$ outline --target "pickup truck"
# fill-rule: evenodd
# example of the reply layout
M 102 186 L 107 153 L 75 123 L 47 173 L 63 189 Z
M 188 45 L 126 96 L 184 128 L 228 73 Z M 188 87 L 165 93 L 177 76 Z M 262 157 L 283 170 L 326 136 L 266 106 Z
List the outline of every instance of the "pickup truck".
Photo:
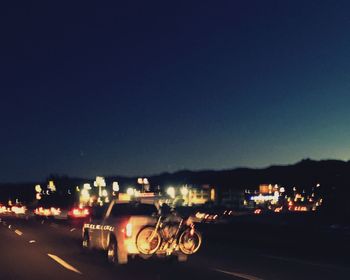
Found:
M 140 256 L 144 258 L 150 257 L 141 254 L 137 248 L 136 243 L 136 238 L 141 229 L 146 226 L 153 225 L 157 222 L 157 215 L 159 212 L 154 204 L 118 202 L 114 200 L 106 207 L 101 207 L 93 209 L 92 217 L 89 223 L 85 223 L 82 230 L 83 247 L 86 251 L 93 248 L 106 251 L 109 262 L 116 265 L 121 264 L 126 264 L 130 257 Z M 182 262 L 187 260 L 187 256 L 179 252 L 176 252 L 177 260 Z

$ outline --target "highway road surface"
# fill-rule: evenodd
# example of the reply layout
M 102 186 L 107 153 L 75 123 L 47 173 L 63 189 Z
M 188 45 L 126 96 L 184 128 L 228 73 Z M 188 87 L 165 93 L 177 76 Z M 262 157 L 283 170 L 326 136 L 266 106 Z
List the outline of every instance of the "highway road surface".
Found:
M 32 218 L 16 218 L 2 217 L 0 223 L 0 279 L 12 280 L 37 279 L 96 279 L 100 280 L 115 279 L 146 279 L 158 280 L 165 279 L 211 279 L 264 280 L 339 279 L 350 279 L 350 267 L 343 263 L 332 263 L 316 260 L 288 256 L 288 252 L 275 254 L 266 248 L 245 249 L 245 246 L 237 246 L 225 244 L 225 241 L 221 240 L 214 244 L 206 244 L 210 241 L 205 240 L 203 247 L 197 255 L 191 257 L 188 262 L 180 264 L 163 260 L 133 260 L 127 265 L 119 267 L 113 267 L 106 262 L 106 255 L 102 252 L 82 252 L 80 236 L 81 232 L 79 227 L 48 220 L 39 221 Z

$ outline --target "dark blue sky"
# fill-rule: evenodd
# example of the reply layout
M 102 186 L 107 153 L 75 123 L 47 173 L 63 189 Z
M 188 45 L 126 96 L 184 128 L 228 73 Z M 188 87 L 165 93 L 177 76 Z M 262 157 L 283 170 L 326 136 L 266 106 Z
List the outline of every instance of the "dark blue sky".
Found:
M 106 3 L 83 1 L 25 1 L 20 5 L 0 6 L 0 73 L 1 77 L 0 144 L 0 181 L 19 181 L 44 179 L 50 172 L 88 177 L 104 174 L 140 175 L 187 169 L 221 169 L 241 166 L 262 167 L 267 165 L 293 163 L 305 157 L 350 159 L 350 109 L 350 5 L 348 1 L 231 1 L 187 1 L 180 2 L 125 1 L 129 4 Z

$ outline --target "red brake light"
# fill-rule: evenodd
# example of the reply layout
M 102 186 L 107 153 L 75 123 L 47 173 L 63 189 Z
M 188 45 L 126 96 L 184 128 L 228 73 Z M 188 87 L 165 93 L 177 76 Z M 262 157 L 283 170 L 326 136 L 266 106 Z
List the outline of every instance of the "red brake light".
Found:
M 74 210 L 73 208 L 73 215 L 75 216 L 79 216 L 81 214 L 79 209 L 75 208 Z
M 85 208 L 73 208 L 71 212 L 74 217 L 86 217 L 90 214 L 89 209 Z

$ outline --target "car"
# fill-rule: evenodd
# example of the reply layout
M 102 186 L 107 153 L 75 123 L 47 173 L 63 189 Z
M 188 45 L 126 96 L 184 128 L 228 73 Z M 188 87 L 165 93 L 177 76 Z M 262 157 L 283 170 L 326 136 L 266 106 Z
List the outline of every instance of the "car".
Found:
M 59 207 L 55 207 L 48 205 L 41 205 L 36 208 L 35 207 L 34 213 L 37 217 L 41 217 L 52 218 L 61 214 L 61 210 Z
M 48 197 L 39 201 L 37 206 L 34 210 L 34 213 L 36 217 L 43 218 L 43 217 L 48 218 L 58 218 L 63 215 L 64 215 L 62 205 L 59 201 L 53 197 Z
M 11 208 L 10 208 L 12 213 L 17 216 L 25 215 L 27 211 L 27 210 L 26 206 L 25 206 L 21 204 L 18 204 L 11 206 Z
M 3 204 L 0 204 L 0 214 L 7 215 L 9 212 L 10 214 L 10 208 L 7 206 Z
M 136 238 L 141 229 L 147 226 L 154 225 L 157 221 L 158 210 L 154 204 L 122 202 L 114 200 L 106 207 L 102 207 L 94 208 L 92 212 L 92 217 L 90 223 L 85 223 L 82 230 L 82 244 L 84 249 L 88 250 L 93 248 L 103 250 L 107 253 L 108 261 L 113 264 L 127 264 L 130 257 L 140 256 L 147 259 L 150 256 L 145 256 L 140 253 L 136 245 Z M 175 255 L 179 261 L 186 261 L 188 257 L 177 251 Z M 160 254 L 156 256 L 162 257 Z
M 34 211 L 34 214 L 38 217 L 44 217 L 51 218 L 57 220 L 74 220 L 83 219 L 88 217 L 90 212 L 88 207 L 78 204 L 75 200 L 70 197 L 58 195 L 51 195 L 45 197 L 39 201 L 37 206 Z
M 77 220 L 88 219 L 90 216 L 91 211 L 89 207 L 81 205 L 77 206 L 73 206 L 72 209 L 71 207 L 67 214 L 67 218 L 70 220 Z

